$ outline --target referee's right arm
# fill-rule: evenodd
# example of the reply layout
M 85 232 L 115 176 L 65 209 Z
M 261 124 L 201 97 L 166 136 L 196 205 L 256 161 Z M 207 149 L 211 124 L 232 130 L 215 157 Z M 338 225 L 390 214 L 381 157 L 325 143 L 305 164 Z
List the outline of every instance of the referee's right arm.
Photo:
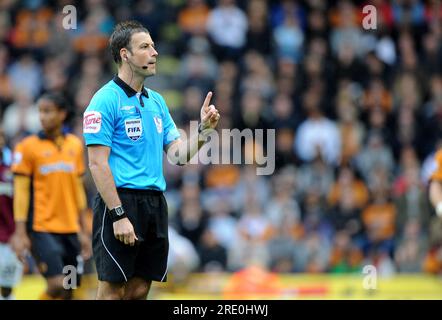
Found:
M 114 208 L 121 205 L 121 202 L 118 195 L 111 170 L 108 163 L 108 160 L 110 152 L 110 147 L 101 145 L 89 145 L 88 149 L 89 167 L 93 177 L 96 186 L 98 191 L 103 199 L 105 203 L 108 208 Z
M 89 145 L 88 149 L 89 167 L 94 181 L 98 191 L 99 192 L 107 207 L 112 209 L 122 205 L 118 195 L 111 170 L 108 163 L 108 160 L 110 152 L 110 147 L 102 145 Z M 124 218 L 113 223 L 115 237 L 126 244 L 133 246 L 137 238 L 132 225 L 128 218 Z

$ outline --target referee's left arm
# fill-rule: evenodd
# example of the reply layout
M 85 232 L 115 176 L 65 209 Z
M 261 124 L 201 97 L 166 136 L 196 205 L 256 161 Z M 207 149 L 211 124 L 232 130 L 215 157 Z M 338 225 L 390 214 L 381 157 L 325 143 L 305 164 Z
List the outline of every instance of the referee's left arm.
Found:
M 174 164 L 179 165 L 183 165 L 189 162 L 192 158 L 205 143 L 208 135 L 216 128 L 220 118 L 220 114 L 214 105 L 210 105 L 210 101 L 212 96 L 212 92 L 209 92 L 206 97 L 201 110 L 201 123 L 197 134 L 193 134 L 190 136 L 188 141 L 183 141 L 182 139 L 178 139 L 168 144 L 165 148 L 169 161 Z

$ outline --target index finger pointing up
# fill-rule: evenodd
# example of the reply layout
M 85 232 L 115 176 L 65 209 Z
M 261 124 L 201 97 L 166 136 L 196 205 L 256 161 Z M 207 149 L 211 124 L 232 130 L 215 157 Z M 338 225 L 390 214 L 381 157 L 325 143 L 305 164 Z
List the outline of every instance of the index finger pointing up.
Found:
M 212 93 L 213 92 L 209 91 L 205 99 L 203 104 L 203 108 L 208 109 L 212 95 Z

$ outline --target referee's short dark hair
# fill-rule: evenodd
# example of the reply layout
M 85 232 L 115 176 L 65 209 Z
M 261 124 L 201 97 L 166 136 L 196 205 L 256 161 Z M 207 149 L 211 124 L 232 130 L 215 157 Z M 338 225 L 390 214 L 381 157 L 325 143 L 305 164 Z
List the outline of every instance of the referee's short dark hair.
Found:
M 130 45 L 131 36 L 135 33 L 140 32 L 144 32 L 149 33 L 148 29 L 146 28 L 140 23 L 136 21 L 125 21 L 117 24 L 110 38 L 109 43 L 112 55 L 114 60 L 117 64 L 121 64 L 122 60 L 120 54 L 120 49 L 125 48 L 131 50 Z

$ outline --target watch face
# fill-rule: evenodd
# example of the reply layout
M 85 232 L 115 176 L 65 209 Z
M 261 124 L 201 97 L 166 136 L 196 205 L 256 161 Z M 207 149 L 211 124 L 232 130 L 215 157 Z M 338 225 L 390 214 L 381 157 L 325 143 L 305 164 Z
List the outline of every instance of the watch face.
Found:
M 124 211 L 122 207 L 119 207 L 115 208 L 115 211 L 118 216 L 120 216 L 124 214 Z

